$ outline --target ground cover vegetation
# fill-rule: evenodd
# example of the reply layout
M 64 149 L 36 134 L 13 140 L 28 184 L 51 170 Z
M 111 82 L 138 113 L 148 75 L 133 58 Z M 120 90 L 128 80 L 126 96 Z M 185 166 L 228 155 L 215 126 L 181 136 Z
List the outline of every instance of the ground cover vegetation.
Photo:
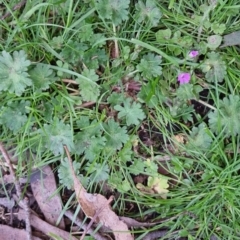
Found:
M 194 0 L 190 1 L 118 0 L 62 0 L 33 1 L 0 1 L 1 22 L 0 33 L 0 137 L 2 145 L 18 159 L 14 164 L 16 177 L 30 177 L 32 170 L 50 165 L 55 174 L 59 193 L 66 208 L 77 209 L 73 188 L 73 175 L 66 151 L 70 153 L 77 178 L 89 193 L 99 193 L 108 198 L 113 195 L 112 210 L 118 215 L 155 225 L 128 228 L 135 239 L 239 239 L 240 207 L 239 197 L 240 193 L 240 159 L 239 155 L 240 111 L 239 81 L 240 71 L 239 42 L 240 18 L 239 14 L 240 6 L 238 0 Z M 9 172 L 1 156 L 1 178 Z M 11 195 L 2 183 L 0 195 Z M 94 239 L 87 236 L 83 239 Z

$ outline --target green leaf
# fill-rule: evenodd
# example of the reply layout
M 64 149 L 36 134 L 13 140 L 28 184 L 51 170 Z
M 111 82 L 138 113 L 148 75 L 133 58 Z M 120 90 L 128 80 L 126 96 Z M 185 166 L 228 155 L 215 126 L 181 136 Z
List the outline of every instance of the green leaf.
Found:
M 84 101 L 96 101 L 98 97 L 100 94 L 99 85 L 98 85 L 94 82 L 98 81 L 98 76 L 93 69 L 87 70 L 89 69 L 84 69 L 84 71 L 82 73 L 83 76 L 88 78 L 92 80 L 93 81 L 89 81 L 84 78 L 79 77 L 79 78 L 75 79 L 77 80 L 75 81 L 79 83 L 79 87 L 80 93 Z
M 93 164 L 87 163 L 86 168 L 85 168 L 88 174 L 91 174 L 90 177 L 91 182 L 99 183 L 99 182 L 108 180 L 109 176 L 109 172 L 110 172 L 108 165 L 96 163 L 91 163 Z
M 7 106 L 1 108 L 0 121 L 0 125 L 4 125 L 5 126 L 9 129 L 13 131 L 14 135 L 15 134 L 19 132 L 21 128 L 27 121 L 27 117 L 26 113 L 28 113 L 29 112 L 26 107 L 31 105 L 30 104 L 30 103 L 31 102 L 22 100 L 21 102 L 16 101 L 14 102 L 8 102 Z
M 83 59 L 84 52 L 88 49 L 88 46 L 86 44 L 78 42 L 78 41 L 69 40 L 67 44 L 66 44 L 62 50 L 61 55 L 66 62 L 69 63 L 76 65 L 77 64 Z
M 65 157 L 63 161 L 62 159 L 60 166 L 58 170 L 58 175 L 60 183 L 62 184 L 69 189 L 71 189 L 73 185 L 73 181 L 72 174 L 68 159 L 66 158 Z M 76 175 L 77 176 L 78 176 L 79 170 L 81 166 L 81 164 L 75 161 L 73 161 L 73 165 L 74 171 Z
M 208 58 L 201 64 L 201 68 L 204 73 L 206 73 L 205 76 L 206 80 L 209 82 L 215 82 L 215 80 L 218 82 L 222 82 L 226 73 L 226 65 L 224 61 L 222 59 L 219 53 L 213 52 L 211 52 L 207 54 Z
M 88 24 L 84 22 L 81 22 L 81 26 L 78 31 L 79 31 L 79 37 L 82 42 L 89 41 L 91 41 L 91 37 L 92 37 L 94 33 L 92 28 L 93 24 Z
M 61 163 L 58 170 L 58 175 L 60 183 L 62 184 L 69 189 L 73 189 L 72 188 L 74 184 L 73 181 L 72 172 L 70 167 L 69 162 L 67 158 L 64 158 L 61 162 Z M 86 188 L 87 187 L 89 182 L 89 178 L 80 174 L 79 173 L 79 169 L 80 171 L 81 164 L 75 161 L 73 161 L 73 165 L 74 171 L 77 177 L 80 181 L 82 185 Z
M 211 137 L 207 132 L 208 129 L 204 123 L 202 123 L 197 127 L 193 127 L 189 137 L 188 140 L 187 146 L 192 147 L 192 146 L 196 149 L 204 150 L 208 149 L 211 145 L 212 141 L 213 141 Z
M 32 82 L 27 71 L 31 63 L 28 59 L 27 61 L 27 56 L 24 51 L 20 50 L 22 51 L 17 52 L 17 51 L 13 52 L 13 57 L 8 53 L 4 50 L 0 56 L 0 73 L 1 71 L 0 80 L 0 92 L 3 91 L 9 91 L 10 93 L 14 93 L 19 96 L 24 92 L 27 86 L 31 86 Z
M 137 66 L 137 70 L 142 73 L 140 74 L 147 79 L 151 79 L 152 77 L 156 77 L 161 75 L 162 73 L 162 67 L 160 67 L 162 60 L 161 56 L 157 56 L 151 53 L 147 53 L 149 54 L 144 55 L 140 62 Z
M 128 180 L 126 179 L 124 180 L 123 180 L 121 184 L 120 184 L 118 188 L 120 192 L 124 193 L 125 192 L 129 192 L 127 191 L 131 190 L 131 186 Z
M 199 93 L 203 90 L 201 86 L 197 85 L 189 84 L 183 84 L 181 85 L 180 85 L 176 92 L 178 98 L 185 101 L 193 99 L 198 99 L 199 97 Z
M 112 107 L 116 105 L 121 104 L 125 99 L 125 97 L 123 93 L 118 93 L 114 92 L 107 98 L 107 102 L 110 103 L 110 104 Z
M 118 150 L 122 148 L 123 143 L 125 143 L 128 141 L 129 137 L 127 133 L 126 127 L 120 127 L 119 124 L 112 119 L 111 119 L 106 123 L 104 124 L 105 134 L 106 135 L 104 135 L 107 141 L 106 142 L 106 147 L 108 147 L 112 149 Z
M 145 168 L 144 168 L 147 175 L 156 176 L 158 175 L 158 165 L 155 163 L 156 162 L 150 159 L 146 159 L 148 160 L 144 161 Z
M 134 160 L 133 164 L 128 167 L 129 174 L 130 173 L 135 175 L 144 174 L 145 166 L 142 160 L 140 159 L 134 159 Z
M 75 143 L 76 153 L 80 155 L 83 154 L 84 154 L 85 158 L 89 160 L 89 161 L 93 161 L 101 152 L 103 149 L 105 145 L 106 139 L 105 137 L 97 136 L 92 136 L 90 137 L 87 131 L 86 129 L 86 131 L 79 133 L 75 136 Z
M 128 19 L 128 14 L 129 14 L 128 10 L 129 8 L 130 0 L 120 0 L 122 1 L 116 0 L 96 0 L 96 8 L 98 11 L 101 17 L 107 19 L 112 20 L 115 25 L 118 25 L 122 23 L 122 21 L 124 21 Z
M 207 47 L 208 47 L 212 50 L 213 50 L 217 49 L 220 45 L 222 41 L 222 37 L 218 35 L 211 35 L 213 36 L 209 36 L 207 40 L 208 44 L 207 42 Z
M 118 116 L 119 119 L 126 119 L 126 122 L 127 126 L 134 125 L 138 125 L 140 122 L 141 119 L 142 121 L 145 117 L 145 115 L 141 108 L 141 106 L 140 104 L 135 102 L 131 103 L 131 100 L 128 98 L 124 101 L 123 106 L 117 105 L 113 108 L 118 111 L 119 111 Z
M 226 25 L 224 24 L 220 24 L 217 22 L 215 22 L 211 24 L 211 28 L 215 35 L 216 34 L 223 34 L 226 29 Z
M 36 91 L 42 90 L 46 90 L 48 89 L 50 84 L 57 80 L 57 78 L 55 78 L 55 75 L 52 69 L 50 69 L 48 65 L 37 64 L 37 66 L 29 72 L 29 74 L 32 80 Z
M 59 155 L 64 153 L 63 145 L 66 145 L 70 151 L 74 150 L 73 137 L 73 136 L 70 125 L 69 124 L 65 124 L 61 121 L 58 120 L 60 119 L 56 119 L 50 124 L 44 124 L 43 129 L 40 129 L 36 132 L 41 135 L 42 139 L 43 146 L 47 149 L 53 152 L 54 155 Z
M 151 27 L 157 26 L 162 16 L 162 14 L 160 11 L 158 5 L 157 7 L 154 0 L 147 0 L 145 5 L 141 0 L 136 4 L 136 12 L 135 17 L 139 23 L 146 22 L 147 24 L 149 23 Z
M 166 40 L 169 40 L 171 38 L 172 32 L 170 29 L 163 29 L 165 30 L 160 30 L 156 32 L 156 40 L 159 42 L 164 42 L 162 41 L 166 42 Z
M 237 95 L 229 95 L 229 97 L 225 97 L 224 99 L 219 101 L 219 109 L 213 111 L 208 114 L 209 118 L 209 123 L 210 129 L 216 133 L 220 133 L 222 131 L 224 132 L 226 137 L 233 135 L 236 136 L 234 135 L 240 134 L 240 97 Z

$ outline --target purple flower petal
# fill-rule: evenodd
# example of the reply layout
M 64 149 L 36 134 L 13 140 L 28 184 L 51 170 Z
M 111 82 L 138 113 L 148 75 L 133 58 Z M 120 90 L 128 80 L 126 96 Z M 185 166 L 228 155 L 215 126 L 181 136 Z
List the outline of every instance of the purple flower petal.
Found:
M 199 51 L 195 50 L 191 50 L 193 51 L 190 51 L 188 55 L 190 58 L 194 58 L 199 55 Z
M 191 77 L 190 73 L 180 73 L 178 76 L 178 81 L 181 83 L 179 84 L 184 84 L 189 83 Z

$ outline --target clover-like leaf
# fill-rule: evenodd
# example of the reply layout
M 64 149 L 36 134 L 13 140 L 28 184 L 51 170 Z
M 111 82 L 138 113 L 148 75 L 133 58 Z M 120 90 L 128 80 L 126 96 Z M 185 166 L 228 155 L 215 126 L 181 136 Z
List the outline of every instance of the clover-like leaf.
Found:
M 205 77 L 208 82 L 212 82 L 216 81 L 218 82 L 222 82 L 226 73 L 226 65 L 224 61 L 222 59 L 219 53 L 213 52 L 211 52 L 207 54 L 208 58 L 202 63 L 201 67 L 203 72 L 206 73 L 205 76 Z
M 130 0 L 120 0 L 122 1 L 116 0 L 96 0 L 96 7 L 101 17 L 107 19 L 112 20 L 115 25 L 117 25 L 121 24 L 121 22 L 126 20 L 128 19 L 129 9 Z
M 95 82 L 98 80 L 98 76 L 93 69 L 87 70 L 89 69 L 85 69 L 82 73 L 82 76 L 84 77 L 78 77 L 75 81 L 79 83 L 79 87 L 80 93 L 84 101 L 96 101 L 100 93 L 99 88 L 99 84 L 98 86 Z
M 156 40 L 159 42 L 165 41 L 171 38 L 172 32 L 169 28 L 161 30 L 160 30 L 156 32 Z
M 119 111 L 118 116 L 119 119 L 123 119 L 122 118 L 126 119 L 126 122 L 127 126 L 133 125 L 131 124 L 137 125 L 141 122 L 139 121 L 145 119 L 145 115 L 141 108 L 141 106 L 140 104 L 135 102 L 131 103 L 131 100 L 128 98 L 124 101 L 123 106 L 117 105 L 113 108 L 118 111 Z
M 13 52 L 13 56 L 12 56 L 4 50 L 0 56 L 0 92 L 3 91 L 9 91 L 10 93 L 14 93 L 19 96 L 24 92 L 27 86 L 31 86 L 32 82 L 27 71 L 31 63 L 28 59 L 27 61 L 27 56 L 24 51 L 20 50 L 22 51 L 17 52 L 17 51 Z
M 48 65 L 38 64 L 37 65 L 37 66 L 29 72 L 31 78 L 36 91 L 44 90 L 48 89 L 50 84 L 57 80 L 54 73 L 52 69 L 50 69 Z
M 188 84 L 183 84 L 177 89 L 176 93 L 178 98 L 182 100 L 186 100 L 185 101 L 193 99 L 197 99 L 199 98 L 199 94 L 202 90 L 202 87 L 198 85 Z
M 220 24 L 217 22 L 215 22 L 211 24 L 211 28 L 215 34 L 223 34 L 226 29 L 226 25 L 224 24 Z
M 106 139 L 105 137 L 97 136 L 89 136 L 86 129 L 86 131 L 78 133 L 75 137 L 76 142 L 75 140 L 76 153 L 79 154 L 84 154 L 85 158 L 89 160 L 89 161 L 93 161 L 100 153 L 103 149 L 105 145 Z
M 151 23 L 150 24 L 152 27 L 157 26 L 162 15 L 161 11 L 160 11 L 158 6 L 156 5 L 154 0 L 147 0 L 146 3 L 142 3 L 144 2 L 140 0 L 136 5 L 136 12 L 135 16 L 140 24 L 141 23 L 144 21 L 147 23 Z
M 119 124 L 112 119 L 111 119 L 106 123 L 104 124 L 105 134 L 106 135 L 104 135 L 107 141 L 106 142 L 106 147 L 108 147 L 114 150 L 118 150 L 121 149 L 122 145 L 128 141 L 129 137 L 127 133 L 126 127 L 120 127 Z
M 213 50 L 217 49 L 220 45 L 222 41 L 222 37 L 218 35 L 211 35 L 213 36 L 209 36 L 207 40 L 207 47 L 208 47 L 212 50 Z
M 39 133 L 42 137 L 43 146 L 47 149 L 51 150 L 55 156 L 56 155 L 63 154 L 64 152 L 63 145 L 66 145 L 71 152 L 74 148 L 73 140 L 73 136 L 70 125 L 69 124 L 65 124 L 57 119 L 53 119 L 55 120 L 50 124 L 44 124 L 43 128 L 38 130 L 37 133 Z
M 207 149 L 211 146 L 212 141 L 213 141 L 211 137 L 208 133 L 206 125 L 203 123 L 202 123 L 197 127 L 193 127 L 189 137 L 188 140 L 187 146 L 192 147 L 192 146 L 196 149 L 206 150 Z
M 60 183 L 62 184 L 69 189 L 72 189 L 73 185 L 73 181 L 72 172 L 70 167 L 69 162 L 67 158 L 64 158 L 61 162 L 60 166 L 58 170 L 58 175 Z M 86 188 L 88 186 L 89 178 L 80 174 L 79 173 L 79 172 L 81 165 L 79 162 L 73 161 L 73 168 L 76 175 L 80 181 L 82 185 Z
M 27 121 L 27 115 L 25 115 L 29 112 L 27 108 L 25 108 L 31 104 L 29 103 L 31 102 L 22 100 L 21 102 L 15 101 L 17 102 L 8 102 L 7 106 L 0 108 L 1 112 L 0 117 L 0 125 L 4 125 L 5 126 L 9 129 L 13 131 L 14 134 L 18 133 L 21 128 Z
M 229 97 L 225 97 L 224 99 L 219 101 L 219 108 L 214 111 L 213 111 L 208 114 L 209 118 L 209 123 L 210 129 L 216 133 L 218 133 L 222 131 L 224 132 L 226 136 L 228 136 L 240 134 L 240 97 L 237 95 L 229 95 Z
M 99 183 L 101 181 L 106 181 L 109 177 L 109 168 L 107 164 L 91 163 L 88 162 L 86 165 L 86 168 L 85 168 L 88 174 L 90 174 L 90 178 L 91 182 Z
M 151 79 L 152 77 L 156 77 L 162 74 L 162 68 L 160 65 L 162 61 L 162 60 L 161 56 L 157 56 L 151 53 L 147 53 L 149 54 L 144 55 L 140 62 L 137 66 L 137 71 L 138 69 L 139 73 L 140 71 L 142 76 L 148 79 Z

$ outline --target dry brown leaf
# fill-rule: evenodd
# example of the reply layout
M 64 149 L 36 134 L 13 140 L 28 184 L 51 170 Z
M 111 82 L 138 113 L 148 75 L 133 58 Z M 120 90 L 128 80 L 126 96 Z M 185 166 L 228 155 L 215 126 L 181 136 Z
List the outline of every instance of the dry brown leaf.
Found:
M 126 224 L 122 221 L 119 218 L 112 210 L 109 205 L 108 201 L 105 197 L 100 194 L 92 194 L 88 193 L 76 176 L 73 167 L 71 158 L 68 150 L 66 146 L 65 145 L 65 149 L 68 157 L 74 182 L 74 189 L 76 193 L 77 199 L 83 211 L 89 218 L 93 218 L 97 216 L 96 221 L 97 222 L 99 222 L 112 230 L 115 237 L 115 240 L 133 240 L 133 236 L 130 233 Z
M 0 232 L 1 234 L 0 239 L 4 239 L 19 240 L 26 240 L 27 238 L 27 234 L 26 230 L 22 229 L 13 228 L 9 226 L 5 225 L 0 225 Z M 41 240 L 40 238 L 32 236 L 32 240 Z
M 59 216 L 62 210 L 62 204 L 61 200 L 59 196 L 56 192 L 57 187 L 54 175 L 50 167 L 49 166 L 45 166 L 45 167 L 41 169 L 37 169 L 34 173 L 33 172 L 30 179 L 31 183 L 31 187 L 33 192 L 33 194 L 39 206 L 45 217 L 45 220 L 52 225 L 55 226 Z M 62 229 L 65 229 L 65 224 L 63 219 L 62 218 L 58 226 Z
M 31 211 L 30 216 L 30 220 L 31 226 L 32 226 L 43 233 L 49 236 L 51 236 L 51 234 L 53 234 L 60 237 L 65 240 L 78 240 L 69 233 L 61 229 L 51 225 L 46 222 L 42 220 L 33 213 Z M 21 220 L 25 220 L 26 218 L 26 214 L 24 210 L 23 209 L 19 209 L 18 215 L 18 219 Z

